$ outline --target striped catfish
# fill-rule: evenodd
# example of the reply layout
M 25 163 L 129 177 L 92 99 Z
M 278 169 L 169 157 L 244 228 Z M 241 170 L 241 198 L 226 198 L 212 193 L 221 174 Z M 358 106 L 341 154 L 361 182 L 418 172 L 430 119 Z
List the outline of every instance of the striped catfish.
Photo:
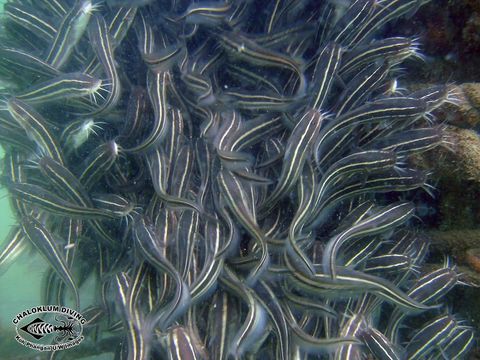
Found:
M 289 328 L 291 332 L 291 336 L 293 343 L 297 345 L 301 350 L 307 353 L 320 354 L 327 354 L 333 352 L 337 349 L 342 346 L 359 343 L 359 340 L 351 336 L 345 336 L 326 338 L 321 338 L 310 335 L 304 330 L 296 320 L 291 310 L 287 304 L 283 304 L 282 308 Z
M 415 208 L 411 203 L 405 202 L 401 202 L 377 209 L 376 209 L 363 220 L 330 239 L 327 243 L 322 259 L 323 270 L 325 274 L 330 274 L 334 280 L 336 276 L 336 258 L 340 247 L 355 237 L 376 234 L 392 229 L 407 221 L 414 213 Z
M 154 110 L 154 119 L 152 123 L 152 126 L 146 138 L 142 140 L 139 144 L 129 148 L 124 149 L 125 152 L 130 153 L 144 153 L 155 148 L 159 144 L 163 141 L 168 132 L 167 105 L 167 87 L 171 79 L 171 74 L 165 71 L 163 72 L 158 72 L 153 74 L 149 72 L 147 79 L 148 92 L 151 103 Z
M 288 283 L 294 288 L 309 295 L 319 295 L 331 298 L 350 296 L 353 294 L 372 293 L 398 306 L 403 310 L 409 312 L 422 312 L 436 307 L 425 305 L 410 297 L 392 283 L 380 277 L 374 276 L 358 271 L 337 267 L 336 276 L 334 280 L 330 275 L 321 273 L 316 269 L 314 276 L 305 275 L 300 272 L 295 270 L 294 266 L 290 264 L 287 257 L 286 264 L 291 273 L 287 277 Z
M 32 139 L 39 147 L 43 153 L 62 164 L 64 163 L 63 154 L 62 150 L 59 145 L 58 141 L 49 124 L 33 107 L 18 99 L 14 98 L 10 98 L 7 103 L 8 110 L 12 116 L 17 122 L 26 132 L 28 137 Z
M 121 150 L 120 146 L 113 140 L 98 145 L 88 156 L 84 161 L 81 174 L 79 176 L 79 180 L 87 190 L 96 184 L 110 169 L 118 158 Z
M 332 85 L 340 64 L 342 52 L 340 46 L 333 43 L 326 46 L 320 53 L 317 58 L 313 72 L 312 79 L 313 88 L 308 91 L 312 93 L 312 100 L 310 106 L 319 111 L 325 109 L 325 104 Z
M 408 359 L 422 359 L 437 346 L 440 346 L 447 341 L 449 335 L 458 323 L 454 316 L 448 314 L 435 318 L 427 323 L 421 328 L 418 331 L 410 340 L 406 346 L 406 350 L 408 354 Z
M 50 20 L 43 14 L 36 12 L 34 8 L 22 3 L 6 3 L 4 6 L 4 13 L 8 18 L 22 26 L 31 33 L 46 41 L 52 41 L 56 34 L 57 30 Z
M 368 348 L 373 355 L 374 355 L 376 359 L 385 360 L 406 360 L 407 358 L 406 350 L 394 344 L 384 335 L 378 330 L 371 327 L 367 327 L 359 332 L 359 337 Z
M 323 115 L 317 111 L 310 109 L 303 114 L 290 135 L 287 143 L 283 160 L 282 170 L 275 189 L 269 195 L 263 205 L 264 213 L 269 210 L 294 187 L 303 169 L 304 164 L 310 155 L 320 129 L 323 119 Z
M 258 45 L 254 40 L 237 32 L 223 32 L 218 35 L 220 43 L 227 52 L 234 58 L 238 58 L 244 60 L 253 64 L 257 64 L 261 66 L 269 66 L 283 68 L 293 71 L 299 80 L 296 92 L 297 95 L 304 95 L 306 85 L 305 76 L 302 69 L 303 65 L 296 61 L 286 56 Z
M 32 216 L 27 216 L 22 219 L 21 226 L 26 237 L 45 258 L 54 271 L 65 284 L 73 293 L 76 307 L 78 310 L 80 305 L 80 299 L 77 285 L 62 253 L 56 244 L 53 234 L 40 222 Z
M 151 343 L 150 324 L 149 324 L 140 310 L 138 304 L 134 302 L 137 294 L 132 290 L 134 281 L 129 275 L 124 272 L 120 272 L 115 275 L 113 281 L 113 286 L 118 296 L 118 303 L 120 304 L 123 315 L 122 321 L 127 331 L 127 339 L 126 358 L 133 360 L 148 360 L 151 348 Z
M 88 27 L 88 33 L 91 45 L 106 75 L 106 85 L 103 89 L 107 92 L 106 99 L 100 106 L 91 113 L 96 115 L 109 111 L 116 106 L 121 94 L 121 86 L 119 76 L 117 72 L 115 63 L 111 36 L 104 18 L 99 15 L 94 15 Z
M 90 19 L 91 15 L 97 7 L 93 4 L 91 0 L 76 0 L 75 4 L 63 18 L 61 24 L 56 32 L 55 37 L 52 41 L 46 57 L 46 62 L 55 68 L 58 69 L 65 65 L 73 51 L 75 46 L 79 41 L 86 29 Z
M 229 269 L 225 266 L 223 274 L 219 278 L 219 284 L 226 289 L 225 290 L 242 299 L 247 304 L 248 310 L 247 316 L 244 321 L 241 327 L 236 333 L 230 346 L 229 355 L 236 358 L 240 357 L 252 347 L 260 340 L 267 326 L 267 316 L 266 311 L 262 304 L 254 295 L 254 291 L 244 283 Z
M 247 278 L 247 283 L 254 284 L 262 275 L 267 268 L 269 263 L 269 256 L 266 236 L 257 223 L 254 210 L 253 212 L 254 205 L 251 198 L 243 185 L 236 176 L 229 171 L 224 169 L 218 175 L 217 182 L 223 198 L 226 203 L 228 208 L 234 217 L 255 240 L 260 253 L 258 260 L 256 254 L 251 254 L 254 258 L 256 264 L 250 272 Z
M 152 225 L 145 217 L 142 217 L 134 223 L 134 235 L 135 247 L 138 251 L 140 257 L 144 259 L 154 267 L 160 273 L 166 273 L 174 280 L 174 296 L 168 303 L 158 309 L 152 320 L 154 324 L 157 324 L 163 331 L 167 328 L 180 316 L 186 311 L 190 303 L 190 293 L 188 287 L 177 270 L 170 261 L 169 262 L 159 250 L 160 245 L 155 230 Z
M 76 98 L 88 96 L 94 98 L 98 92 L 103 88 L 102 80 L 98 79 L 87 74 L 79 73 L 68 73 L 56 77 L 41 83 L 36 84 L 29 88 L 16 94 L 16 98 L 30 104 L 61 101 L 62 99 Z
M 66 217 L 70 217 L 78 219 L 113 219 L 117 216 L 103 210 L 90 207 L 84 206 L 68 201 L 63 198 L 40 186 L 26 183 L 12 183 L 8 185 L 8 189 L 12 196 L 16 197 L 26 202 L 42 209 L 50 213 Z
M 163 346 L 167 354 L 169 360 L 182 360 L 187 359 L 191 360 L 204 359 L 202 355 L 202 344 L 200 344 L 198 338 L 186 328 L 182 326 L 175 326 L 168 329 Z
M 11 263 L 21 254 L 25 252 L 28 248 L 28 241 L 23 230 L 21 226 L 18 225 L 13 227 L 7 235 L 2 244 L 0 251 L 0 274 L 3 274 Z

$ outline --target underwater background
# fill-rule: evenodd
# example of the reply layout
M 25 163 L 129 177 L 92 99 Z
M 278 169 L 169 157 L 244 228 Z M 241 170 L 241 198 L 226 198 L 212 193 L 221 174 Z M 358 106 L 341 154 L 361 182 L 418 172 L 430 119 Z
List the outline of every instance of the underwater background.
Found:
M 358 1 L 161 1 L 15 0 L 8 3 L 0 21 L 0 79 L 2 102 L 0 109 L 0 140 L 3 163 L 0 207 L 0 359 L 224 359 L 480 359 L 478 344 L 480 265 L 480 8 L 478 1 L 406 0 Z M 76 348 L 45 354 L 22 346 L 15 339 L 14 317 L 29 307 L 56 303 L 69 306 L 93 320 L 84 330 L 85 340 Z

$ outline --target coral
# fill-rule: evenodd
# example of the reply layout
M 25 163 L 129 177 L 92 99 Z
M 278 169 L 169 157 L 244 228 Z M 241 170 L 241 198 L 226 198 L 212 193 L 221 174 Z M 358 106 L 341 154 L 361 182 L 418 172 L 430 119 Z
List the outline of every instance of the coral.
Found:
M 431 222 L 443 230 L 473 228 L 480 224 L 480 205 L 477 199 L 480 195 L 480 137 L 475 131 L 451 126 L 447 126 L 445 132 L 445 138 L 449 145 L 443 148 L 438 148 L 433 151 L 418 155 L 412 158 L 413 163 L 420 167 L 425 169 L 429 168 L 433 170 L 436 190 L 434 199 L 438 208 L 436 219 Z
M 480 184 L 480 136 L 473 130 L 456 128 L 450 127 L 447 133 L 447 136 L 450 142 L 453 143 L 452 147 L 454 151 L 448 153 L 447 158 L 451 159 L 445 161 L 446 166 L 441 170 L 449 173 L 441 175 L 447 177 L 454 175 L 458 181 L 471 181 Z
M 477 128 L 480 124 L 480 83 L 465 83 L 457 86 L 452 85 L 452 91 L 455 92 L 458 100 L 456 104 L 447 104 L 438 111 L 438 118 L 449 124 L 464 128 Z
M 467 250 L 465 253 L 465 260 L 470 267 L 477 272 L 480 273 L 480 248 L 474 248 Z

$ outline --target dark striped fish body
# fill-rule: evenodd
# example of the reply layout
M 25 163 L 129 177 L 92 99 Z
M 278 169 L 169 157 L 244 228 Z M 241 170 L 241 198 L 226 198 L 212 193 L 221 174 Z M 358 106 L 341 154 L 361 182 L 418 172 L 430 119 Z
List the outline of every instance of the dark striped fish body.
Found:
M 185 45 L 179 42 L 180 43 L 173 44 L 160 49 L 154 49 L 153 51 L 142 54 L 143 59 L 146 64 L 153 73 L 158 73 L 162 72 L 169 71 L 185 57 L 186 53 Z
M 66 4 L 62 4 L 60 0 L 44 0 L 39 4 L 42 9 L 50 13 L 55 17 L 62 17 L 67 14 L 67 8 Z
M 372 237 L 364 238 L 360 238 L 356 241 L 350 244 L 350 246 L 347 245 L 342 253 L 343 260 L 345 267 L 362 268 L 367 261 L 379 250 L 382 244 L 380 237 Z M 368 269 L 361 270 L 368 274 Z M 381 273 L 376 275 L 382 275 Z
M 87 190 L 95 184 L 107 173 L 119 156 L 120 148 L 115 141 L 109 141 L 100 145 L 90 153 L 84 162 L 84 166 L 79 178 L 80 181 Z
M 38 12 L 33 8 L 29 7 L 27 4 L 17 3 L 6 3 L 4 6 L 4 13 L 10 19 L 23 27 L 32 34 L 33 34 L 46 41 L 51 41 L 55 36 L 57 30 L 49 20 L 42 14 Z
M 361 70 L 348 82 L 344 91 L 340 95 L 333 108 L 334 112 L 339 116 L 351 110 L 356 106 L 363 103 L 370 96 L 372 92 L 376 90 L 385 79 L 388 74 L 390 67 L 387 62 L 383 62 L 380 64 L 373 63 L 366 66 Z
M 379 99 L 356 108 L 338 117 L 327 126 L 322 128 L 315 145 L 315 157 L 317 164 L 320 164 L 322 157 L 326 151 L 325 148 L 327 143 L 333 144 L 333 142 L 338 140 L 338 134 L 351 127 L 366 123 L 376 124 L 383 121 L 387 121 L 391 123 L 399 121 L 405 122 L 417 119 L 425 114 L 427 110 L 425 102 L 414 98 L 386 98 L 384 99 Z
M 294 106 L 299 99 L 298 97 L 290 97 L 284 96 L 274 93 L 266 93 L 266 92 L 255 94 L 250 91 L 245 91 L 233 89 L 230 89 L 217 95 L 218 100 L 229 107 L 234 107 L 243 110 L 262 111 L 288 111 Z
M 207 346 L 211 350 L 209 354 L 212 360 L 217 360 L 226 359 L 228 356 L 229 345 L 232 341 L 232 337 L 233 330 L 237 327 L 240 320 L 239 307 L 238 300 L 233 296 L 223 290 L 215 292 L 208 310 L 207 330 L 208 334 Z
M 119 7 L 118 9 L 110 21 L 109 26 L 109 31 L 114 43 L 114 47 L 118 47 L 127 34 L 132 24 L 135 19 L 137 12 L 137 7 L 133 5 L 130 0 L 126 6 Z
M 368 17 L 367 21 L 363 22 L 360 28 L 353 35 L 351 42 L 353 46 L 360 44 L 365 40 L 372 36 L 372 34 L 385 24 L 403 15 L 411 13 L 417 9 L 420 4 L 415 0 L 391 0 L 381 6 L 382 7 L 375 6 L 372 14 Z
M 302 175 L 299 180 L 297 187 L 297 191 L 298 203 L 297 210 L 290 224 L 289 231 L 289 240 L 293 242 L 296 237 L 301 231 L 310 212 L 313 208 L 315 197 L 315 190 L 317 182 L 317 176 L 312 164 L 307 162 L 306 166 L 304 167 Z
M 287 321 L 280 302 L 272 288 L 264 281 L 259 281 L 254 288 L 255 295 L 267 312 L 270 320 L 273 325 L 274 332 L 277 337 L 278 347 L 277 357 L 282 360 L 286 360 L 290 358 L 292 352 L 291 347 L 291 338 Z
M 370 257 L 366 262 L 364 271 L 369 272 L 392 273 L 404 272 L 408 270 L 413 268 L 413 260 L 411 256 L 404 254 L 384 254 Z
M 212 192 L 210 185 L 213 183 L 212 178 L 213 156 L 214 158 L 213 148 L 210 144 L 202 139 L 200 139 L 195 142 L 195 158 L 200 175 L 200 179 L 199 190 L 197 194 L 197 201 L 203 209 L 207 209 L 211 208 L 212 203 L 207 203 L 207 199 L 208 199 Z
M 233 111 L 232 113 L 231 111 L 220 114 L 219 119 L 219 128 L 216 132 L 213 142 L 218 154 L 222 158 L 223 153 L 227 154 L 230 153 L 236 154 L 233 150 L 233 144 L 236 138 L 238 137 L 242 127 L 243 119 L 239 112 Z M 242 156 L 238 153 L 238 157 Z
M 125 149 L 125 152 L 138 153 L 144 153 L 149 151 L 161 142 L 168 132 L 167 111 L 167 87 L 170 80 L 170 72 L 161 72 L 153 74 L 149 73 L 148 78 L 147 76 L 148 91 L 151 103 L 154 110 L 154 121 L 147 137 L 134 147 Z
M 405 350 L 391 343 L 389 339 L 378 330 L 374 328 L 368 327 L 359 332 L 359 336 L 367 347 L 369 348 L 370 352 L 374 355 L 376 359 L 383 360 L 407 360 L 407 355 Z
M 298 196 L 298 205 L 297 210 L 293 218 L 288 231 L 288 240 L 285 246 L 287 255 L 291 257 L 292 264 L 298 267 L 298 271 L 305 271 L 310 274 L 314 274 L 313 264 L 301 247 L 299 240 L 302 239 L 302 246 L 307 247 L 312 241 L 308 238 L 315 239 L 315 236 L 307 236 L 302 233 L 302 229 L 308 214 L 312 211 L 315 199 L 315 190 L 317 179 L 314 168 L 311 164 L 307 163 L 303 170 L 303 174 L 298 182 L 297 190 Z
M 271 117 L 269 114 L 265 116 L 261 116 L 244 122 L 238 132 L 237 136 L 231 144 L 231 149 L 234 151 L 238 151 L 247 148 L 263 141 L 266 137 L 279 132 L 284 128 L 280 116 Z
M 444 267 L 429 273 L 418 279 L 409 291 L 408 294 L 413 298 L 423 303 L 433 303 L 442 297 L 452 289 L 458 282 L 458 276 L 459 276 L 454 267 L 446 266 Z
M 443 140 L 443 132 L 441 128 L 435 127 L 431 128 L 420 128 L 399 132 L 386 137 L 382 137 L 375 140 L 369 146 L 373 148 L 380 149 L 386 151 L 394 151 L 399 156 L 407 156 L 413 153 L 418 153 L 430 150 L 441 144 Z
M 199 340 L 185 328 L 180 326 L 175 326 L 168 330 L 168 333 L 166 334 L 166 338 L 164 347 L 168 355 L 168 360 L 190 360 L 205 359 L 201 356 L 202 352 L 200 349 L 203 345 L 199 343 Z
M 350 5 L 343 15 L 336 23 L 329 36 L 332 41 L 348 48 L 351 44 L 351 40 L 357 30 L 361 28 L 364 23 L 368 20 L 374 9 L 375 4 L 375 0 L 355 0 Z
M 408 359 L 422 359 L 437 346 L 440 346 L 446 342 L 449 335 L 455 327 L 457 323 L 456 319 L 450 315 L 445 315 L 436 318 L 424 325 L 412 338 L 407 345 L 406 348 L 408 355 Z
M 5 68 L 12 77 L 17 78 L 22 83 L 24 83 L 23 76 L 27 77 L 30 79 L 35 78 L 41 81 L 60 75 L 59 71 L 35 55 L 22 50 L 10 47 L 2 46 L 0 48 L 0 55 L 2 59 L 2 63 L 0 64 L 0 68 Z M 31 80 L 24 84 L 29 87 L 31 84 Z M 2 76 L 6 76 L 3 73 Z
M 52 42 L 45 61 L 55 68 L 60 69 L 69 59 L 75 46 L 78 42 L 86 29 L 92 13 L 94 11 L 95 7 L 90 0 L 76 0 L 76 2 L 72 9 L 65 15 L 56 33 L 56 35 Z
M 197 101 L 200 106 L 206 106 L 211 105 L 215 103 L 216 99 L 215 95 L 213 93 L 213 89 L 212 84 L 210 78 L 204 75 L 191 71 L 193 72 L 186 72 L 182 73 L 182 79 L 192 93 L 194 93 L 197 97 Z
M 176 150 L 175 158 L 173 162 L 173 169 L 171 169 L 169 185 L 167 189 L 168 193 L 169 193 L 176 197 L 187 197 L 187 191 L 190 187 L 190 183 L 195 163 L 193 146 L 189 143 L 185 143 L 184 145 L 178 147 Z
M 367 323 L 365 317 L 361 314 L 353 314 L 343 325 L 341 329 L 340 336 L 344 337 L 351 336 L 358 337 L 361 332 L 367 328 Z M 349 345 L 344 345 L 335 351 L 334 360 L 354 360 L 361 359 L 362 355 L 361 356 L 362 352 L 360 344 L 347 344 Z
M 222 270 L 224 263 L 224 257 L 222 253 L 222 247 L 224 242 L 222 228 L 219 221 L 215 223 L 212 221 L 207 221 L 205 225 L 205 229 L 204 233 L 209 242 L 207 245 L 210 249 L 208 250 L 202 267 L 198 275 L 190 286 L 191 290 L 192 304 L 206 298 L 207 296 L 212 294 L 217 287 L 217 280 Z
M 70 271 L 62 254 L 58 248 L 52 235 L 39 221 L 32 217 L 26 217 L 22 219 L 21 226 L 27 238 L 44 257 L 55 272 L 68 288 L 73 292 L 77 310 L 79 307 L 79 295 L 76 283 Z
M 72 73 L 68 74 L 64 74 L 47 81 L 35 85 L 17 94 L 16 93 L 16 98 L 25 102 L 34 104 L 36 103 L 55 102 L 70 98 L 75 98 L 87 96 L 93 96 L 102 87 L 102 80 L 93 77 L 87 74 L 79 73 Z
M 106 75 L 108 86 L 104 89 L 108 92 L 106 98 L 103 104 L 92 112 L 96 115 L 105 112 L 107 112 L 117 105 L 121 92 L 121 86 L 114 59 L 112 40 L 106 23 L 103 17 L 99 15 L 95 15 L 88 27 L 88 32 L 92 47 Z
M 333 318 L 338 318 L 338 314 L 335 309 L 327 304 L 327 301 L 318 301 L 306 296 L 300 296 L 293 293 L 288 290 L 284 292 L 285 297 L 288 302 L 289 306 L 293 309 L 300 309 L 307 310 L 313 313 L 317 313 L 320 315 Z
M 130 92 L 123 128 L 121 129 L 118 141 L 122 146 L 124 148 L 129 148 L 125 145 L 130 144 L 141 135 L 143 128 L 143 121 L 148 110 L 148 98 L 147 91 L 141 87 L 134 87 Z
M 220 284 L 228 291 L 233 294 L 240 297 L 246 304 L 248 308 L 247 316 L 241 327 L 235 335 L 229 349 L 229 356 L 240 357 L 253 347 L 257 341 L 261 340 L 261 335 L 264 331 L 267 324 L 267 316 L 266 311 L 261 304 L 256 298 L 252 289 L 239 280 L 230 270 L 224 270 L 224 272 L 219 279 Z
M 164 201 L 170 208 L 185 209 L 189 209 L 201 213 L 203 210 L 195 202 L 183 197 L 175 196 L 167 193 L 168 178 L 167 180 L 169 168 L 169 162 L 164 152 L 162 147 L 158 147 L 148 155 L 147 162 L 154 190 L 158 197 Z
M 331 214 L 338 204 L 347 199 L 350 199 L 362 194 L 371 193 L 382 193 L 406 191 L 418 188 L 425 186 L 426 177 L 426 173 L 417 170 L 405 169 L 400 173 L 394 170 L 384 172 L 374 173 L 367 177 L 363 176 L 353 176 L 345 182 L 339 182 L 335 188 L 324 198 L 321 208 L 309 218 L 308 224 L 308 228 L 318 226 L 324 222 Z
M 12 183 L 7 185 L 12 196 L 16 197 L 26 202 L 42 209 L 50 213 L 66 217 L 70 217 L 78 219 L 96 219 L 100 218 L 109 219 L 113 218 L 111 214 L 102 210 L 90 207 L 83 206 L 70 202 L 40 186 L 26 183 Z
M 335 352 L 339 348 L 346 345 L 355 344 L 360 342 L 353 336 L 327 337 L 321 337 L 313 336 L 306 332 L 300 325 L 295 318 L 291 310 L 288 306 L 284 305 L 283 309 L 291 334 L 292 342 L 304 352 L 308 354 L 312 354 L 323 355 Z
M 48 157 L 42 157 L 39 161 L 39 165 L 40 169 L 45 176 L 53 185 L 57 186 L 59 192 L 68 197 L 72 201 L 79 205 L 92 206 L 92 203 L 89 195 L 84 187 L 76 176 L 68 169 L 56 161 Z
M 10 264 L 21 254 L 26 250 L 28 246 L 28 242 L 22 229 L 18 224 L 11 229 L 9 233 L 4 240 L 0 249 L 0 275 L 4 273 Z
M 195 271 L 195 266 L 194 262 L 195 258 L 194 253 L 194 249 L 199 240 L 198 235 L 200 233 L 199 224 L 199 217 L 197 213 L 193 212 L 182 212 L 178 221 L 178 227 L 176 235 L 176 261 L 175 266 L 178 270 L 183 280 L 189 285 L 192 284 L 187 280 L 190 274 Z
M 363 173 L 374 172 L 380 170 L 388 170 L 393 168 L 397 162 L 395 153 L 391 151 L 363 151 L 343 157 L 327 169 L 316 189 L 315 202 L 315 209 L 320 206 L 323 196 L 334 183 L 342 178 L 346 178 L 355 173 Z
M 281 54 L 260 46 L 253 40 L 246 37 L 236 32 L 226 33 L 220 33 L 219 37 L 220 43 L 231 56 L 235 58 L 241 59 L 256 65 L 285 68 L 292 71 L 297 75 L 299 82 L 296 93 L 299 95 L 303 95 L 305 91 L 305 77 L 302 69 L 302 65 L 292 59 Z
M 353 294 L 363 293 L 367 292 L 372 293 L 396 305 L 404 311 L 414 313 L 428 310 L 433 308 L 417 301 L 406 294 L 392 283 L 380 277 L 369 275 L 359 271 L 349 270 L 341 267 L 337 267 L 337 272 L 334 280 L 329 274 L 320 273 L 317 269 L 315 274 L 308 276 L 296 271 L 286 258 L 287 267 L 291 270 L 291 274 L 287 276 L 288 283 L 294 288 L 306 294 L 315 296 L 319 295 L 323 297 L 330 298 L 340 296 L 347 297 Z
M 4 163 L 3 175 L 7 180 L 5 182 L 10 183 L 27 182 L 27 175 L 25 169 L 22 165 L 25 160 L 24 155 L 13 149 L 5 154 Z M 11 210 L 18 216 L 28 215 L 31 211 L 28 206 L 20 199 L 12 198 L 10 202 Z
M 337 70 L 340 65 L 341 55 L 341 47 L 333 43 L 326 46 L 318 56 L 313 72 L 312 79 L 313 88 L 309 89 L 309 93 L 312 93 L 311 107 L 320 111 L 325 109 L 325 102 L 332 86 L 334 78 L 337 74 Z
M 339 71 L 342 75 L 355 71 L 365 64 L 375 63 L 377 60 L 388 61 L 391 65 L 400 62 L 409 56 L 416 54 L 416 48 L 415 43 L 411 38 L 395 37 L 372 42 L 372 43 L 363 47 L 356 48 L 351 51 L 346 53 L 342 60 L 342 64 Z
M 228 18 L 234 5 L 228 1 L 222 2 L 223 1 L 215 2 L 206 1 L 200 4 L 192 3 L 186 10 L 177 20 L 185 19 L 185 23 L 193 24 L 211 26 L 215 26 L 227 21 Z
M 179 273 L 173 264 L 161 253 L 156 232 L 146 218 L 142 218 L 137 220 L 134 226 L 134 239 L 136 248 L 141 256 L 143 258 L 160 272 L 168 274 L 174 280 L 174 296 L 168 303 L 157 310 L 158 312 L 154 317 L 154 323 L 158 323 L 161 329 L 165 329 L 174 321 L 186 311 L 190 302 L 190 295 L 188 287 L 182 279 Z
M 265 235 L 258 225 L 255 217 L 255 213 L 252 210 L 254 206 L 249 195 L 237 177 L 227 170 L 222 170 L 218 175 L 217 182 L 223 197 L 230 211 L 236 219 L 255 240 L 260 252 L 260 258 L 258 259 L 254 268 L 249 275 L 247 281 L 252 284 L 258 279 L 267 268 L 269 261 L 269 256 L 267 248 L 267 240 Z
M 410 203 L 398 203 L 376 210 L 366 218 L 328 241 L 322 259 L 323 269 L 325 273 L 330 275 L 335 279 L 336 267 L 336 257 L 341 246 L 354 237 L 376 234 L 392 229 L 408 220 L 414 213 L 414 206 Z
M 12 116 L 27 133 L 28 136 L 38 145 L 42 152 L 63 165 L 63 155 L 58 143 L 58 142 L 46 120 L 33 108 L 22 101 L 14 98 L 8 99 L 7 106 L 9 111 Z
M 282 170 L 275 188 L 269 195 L 265 201 L 264 206 L 267 210 L 271 208 L 293 188 L 301 173 L 306 160 L 311 153 L 313 145 L 320 130 L 323 118 L 322 114 L 314 110 L 309 110 L 301 117 L 292 132 L 287 142 L 283 159 Z
M 448 338 L 441 346 L 437 356 L 433 357 L 435 359 L 447 358 L 452 360 L 463 359 L 473 346 L 475 342 L 475 333 L 473 328 L 467 326 L 457 325 L 454 330 L 449 333 Z
M 125 350 L 125 358 L 135 360 L 146 360 L 149 358 L 150 348 L 150 338 L 151 334 L 148 334 L 148 327 L 150 326 L 142 316 L 138 309 L 138 305 L 134 300 L 136 295 L 133 290 L 133 279 L 124 272 L 116 273 L 112 282 L 118 296 L 118 302 L 120 305 L 124 316 L 123 321 L 127 334 L 126 334 L 128 346 Z

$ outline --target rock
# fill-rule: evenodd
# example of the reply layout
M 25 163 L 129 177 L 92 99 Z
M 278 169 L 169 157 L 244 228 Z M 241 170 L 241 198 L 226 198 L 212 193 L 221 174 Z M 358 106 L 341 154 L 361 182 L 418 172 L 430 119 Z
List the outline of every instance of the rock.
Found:
M 447 103 L 436 113 L 437 117 L 442 121 L 455 126 L 465 128 L 474 128 L 480 126 L 480 83 L 465 83 L 458 86 L 452 86 L 452 91 L 455 95 L 458 101 L 454 104 Z

